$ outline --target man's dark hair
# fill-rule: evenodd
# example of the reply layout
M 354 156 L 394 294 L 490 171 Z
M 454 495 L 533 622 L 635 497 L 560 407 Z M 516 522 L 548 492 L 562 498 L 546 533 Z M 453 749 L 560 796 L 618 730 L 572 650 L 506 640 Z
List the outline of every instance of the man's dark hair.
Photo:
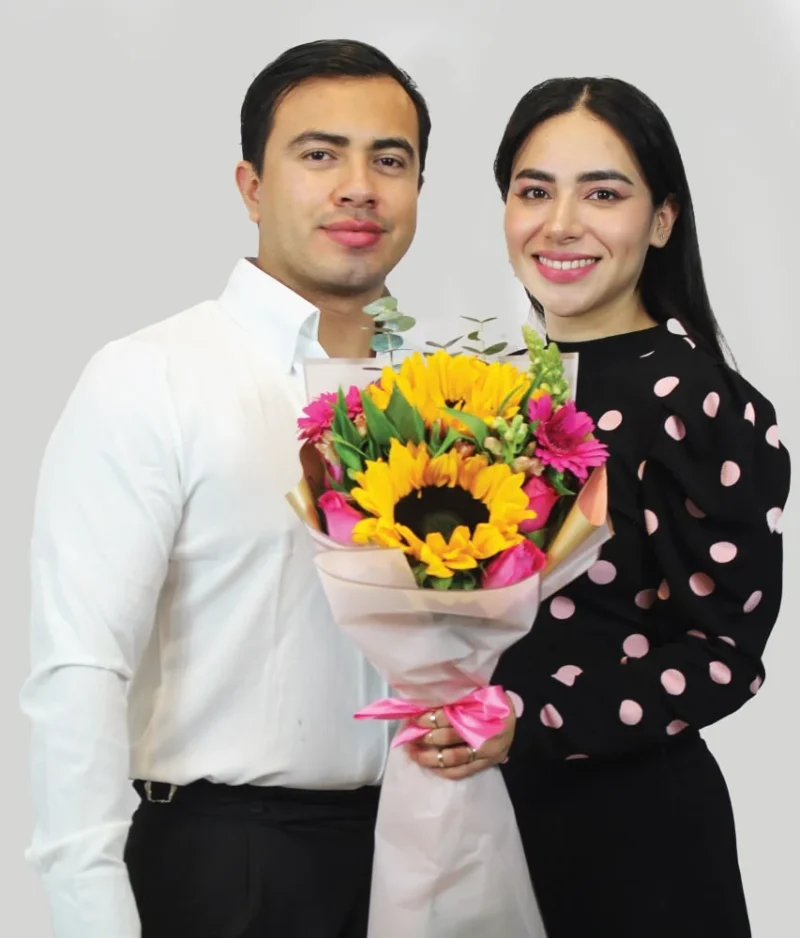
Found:
M 294 47 L 286 51 L 262 70 L 249 87 L 241 109 L 241 139 L 243 159 L 251 163 L 258 175 L 262 173 L 265 147 L 272 128 L 277 107 L 290 90 L 308 79 L 323 77 L 368 77 L 387 76 L 397 81 L 410 97 L 417 111 L 419 126 L 419 148 L 420 186 L 423 177 L 431 125 L 427 104 L 409 75 L 393 63 L 384 53 L 370 45 L 355 40 L 319 40 Z

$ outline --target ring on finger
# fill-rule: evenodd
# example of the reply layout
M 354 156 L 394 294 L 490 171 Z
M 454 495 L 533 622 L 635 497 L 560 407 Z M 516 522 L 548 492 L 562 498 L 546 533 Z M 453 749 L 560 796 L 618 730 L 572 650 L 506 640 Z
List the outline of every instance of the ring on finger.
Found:
M 445 767 L 443 749 L 439 748 L 437 752 L 437 759 L 439 769 L 444 769 Z
M 474 762 L 477 757 L 477 750 L 472 747 L 467 747 L 469 752 L 468 764 Z
M 435 711 L 428 714 L 428 718 L 433 728 L 438 729 L 437 715 Z

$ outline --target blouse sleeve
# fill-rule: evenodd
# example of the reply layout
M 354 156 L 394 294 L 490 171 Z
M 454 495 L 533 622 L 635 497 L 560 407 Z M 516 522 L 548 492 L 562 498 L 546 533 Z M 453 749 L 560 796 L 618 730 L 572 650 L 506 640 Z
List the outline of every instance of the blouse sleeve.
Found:
M 540 674 L 525 693 L 528 711 L 518 724 L 519 746 L 533 748 L 540 758 L 557 759 L 611 755 L 650 746 L 691 727 L 699 730 L 736 711 L 758 691 L 765 677 L 761 656 L 779 612 L 782 586 L 782 539 L 780 523 L 789 488 L 790 457 L 780 441 L 773 406 L 736 374 L 721 366 L 692 381 L 669 380 L 650 451 L 643 468 L 640 492 L 647 551 L 644 567 L 650 580 L 641 634 L 630 637 L 624 658 L 614 637 L 616 653 L 571 669 L 568 661 L 554 674 Z

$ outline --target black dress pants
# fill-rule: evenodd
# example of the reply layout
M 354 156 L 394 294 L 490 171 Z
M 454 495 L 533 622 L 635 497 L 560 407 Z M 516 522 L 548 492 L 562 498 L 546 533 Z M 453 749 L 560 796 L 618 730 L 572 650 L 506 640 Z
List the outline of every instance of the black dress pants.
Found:
M 142 938 L 362 938 L 366 937 L 375 824 L 379 788 L 366 788 L 349 792 L 322 792 L 248 786 L 231 787 L 201 782 L 178 789 L 170 803 L 149 802 L 141 782 L 134 785 L 143 797 L 135 814 L 124 854 L 142 923 Z M 166 786 L 152 786 L 152 798 L 164 797 Z

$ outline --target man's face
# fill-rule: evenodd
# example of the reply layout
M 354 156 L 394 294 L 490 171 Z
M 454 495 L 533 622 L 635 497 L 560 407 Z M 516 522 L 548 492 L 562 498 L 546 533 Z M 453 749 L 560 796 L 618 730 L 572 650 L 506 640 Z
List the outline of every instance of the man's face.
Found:
M 252 219 L 259 224 L 259 261 L 266 271 L 299 292 L 345 296 L 379 295 L 387 275 L 405 254 L 415 234 L 419 185 L 419 126 L 415 106 L 403 88 L 390 77 L 326 78 L 308 80 L 293 88 L 277 106 L 272 129 L 267 140 L 261 177 L 252 176 L 250 189 L 243 189 Z

